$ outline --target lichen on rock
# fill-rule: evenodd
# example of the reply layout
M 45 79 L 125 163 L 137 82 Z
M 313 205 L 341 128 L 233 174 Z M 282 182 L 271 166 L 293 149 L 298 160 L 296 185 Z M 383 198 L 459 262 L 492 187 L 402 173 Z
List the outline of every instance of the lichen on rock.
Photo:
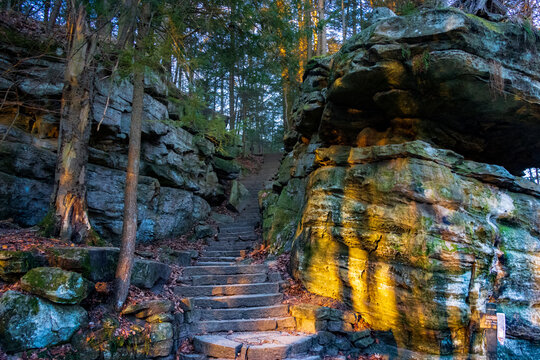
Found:
M 49 267 L 39 267 L 31 270 L 21 278 L 21 288 L 28 292 L 45 298 L 55 303 L 64 304 L 77 304 L 86 298 L 91 288 L 92 284 L 77 273 L 63 270 L 59 268 Z

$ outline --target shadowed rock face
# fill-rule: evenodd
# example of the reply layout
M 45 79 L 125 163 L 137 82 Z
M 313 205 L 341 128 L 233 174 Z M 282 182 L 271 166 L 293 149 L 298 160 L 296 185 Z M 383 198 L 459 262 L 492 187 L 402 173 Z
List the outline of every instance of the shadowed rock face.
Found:
M 519 174 L 524 168 L 540 166 L 540 143 L 537 139 L 540 132 L 540 60 L 536 35 L 514 23 L 493 23 L 453 9 L 427 11 L 411 16 L 386 18 L 372 25 L 347 42 L 340 51 L 331 58 L 312 61 L 306 72 L 302 95 L 296 105 L 293 121 L 299 134 L 308 138 L 317 132 L 324 144 L 377 145 L 422 139 L 443 148 L 452 149 L 472 160 L 503 165 L 512 173 Z
M 210 211 L 209 203 L 225 200 L 223 180 L 238 177 L 238 169 L 231 157 L 219 154 L 212 143 L 201 135 L 193 135 L 169 119 L 178 110 L 168 100 L 168 86 L 158 74 L 148 72 L 145 79 L 144 116 L 142 128 L 141 165 L 138 189 L 138 240 L 144 241 L 175 236 L 185 233 L 197 222 L 206 218 Z M 0 113 L 0 140 L 10 128 L 6 141 L 0 142 L 0 219 L 11 218 L 22 226 L 34 226 L 47 215 L 53 190 L 58 130 L 65 63 L 57 57 L 42 56 L 37 60 L 31 50 L 0 42 L 0 91 L 18 91 L 22 105 L 16 122 L 12 124 L 17 109 L 5 105 Z M 110 81 L 108 74 L 99 73 L 96 78 L 92 112 L 92 131 L 90 139 L 89 162 L 86 173 L 88 206 L 90 222 L 101 237 L 117 243 L 122 229 L 123 200 L 133 86 L 126 80 Z
M 540 352 L 540 314 L 537 309 L 540 296 L 540 186 L 511 174 L 539 163 L 540 103 L 538 80 L 539 65 L 535 42 L 524 44 L 524 30 L 517 25 L 492 23 L 452 10 L 430 10 L 406 17 L 390 17 L 377 22 L 347 43 L 335 56 L 311 62 L 304 77 L 303 91 L 293 114 L 295 129 L 285 137 L 288 149 L 272 187 L 260 193 L 265 241 L 276 249 L 292 250 L 292 273 L 312 292 L 342 300 L 378 330 L 390 332 L 393 346 L 418 352 L 413 358 L 423 358 L 424 354 L 485 354 L 487 344 L 479 321 L 488 301 L 497 303 L 497 311 L 506 313 L 508 340 L 499 349 L 499 358 L 536 358 Z M 504 87 L 496 86 L 500 74 Z

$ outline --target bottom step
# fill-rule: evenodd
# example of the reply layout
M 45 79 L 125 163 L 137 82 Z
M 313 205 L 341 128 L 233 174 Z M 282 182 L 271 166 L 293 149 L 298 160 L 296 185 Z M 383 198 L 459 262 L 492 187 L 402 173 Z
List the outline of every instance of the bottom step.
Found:
M 280 359 L 295 358 L 303 359 L 305 357 L 300 355 L 308 352 L 312 345 L 316 335 L 310 334 L 311 335 L 299 334 L 296 335 L 283 332 L 249 332 L 247 333 L 237 333 L 221 335 L 203 335 L 194 337 L 194 346 L 197 351 L 210 357 L 226 359 L 272 360 Z
M 228 332 L 230 331 L 237 332 L 271 331 L 293 329 L 296 325 L 294 317 L 281 317 L 279 318 L 270 318 L 248 319 L 220 320 L 201 321 L 192 325 L 192 333 L 201 334 L 205 333 Z

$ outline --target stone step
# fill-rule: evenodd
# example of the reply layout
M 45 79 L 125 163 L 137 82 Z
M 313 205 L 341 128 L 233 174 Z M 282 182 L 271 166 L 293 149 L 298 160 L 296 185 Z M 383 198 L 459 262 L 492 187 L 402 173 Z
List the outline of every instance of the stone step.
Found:
M 234 262 L 206 262 L 198 261 L 197 260 L 196 265 L 201 266 L 212 266 L 229 265 L 233 265 L 236 263 Z
M 192 332 L 196 334 L 205 333 L 228 332 L 230 331 L 237 332 L 268 331 L 291 329 L 295 327 L 295 319 L 292 317 L 282 317 L 280 318 L 245 319 L 225 320 L 202 321 L 193 324 L 191 328 Z
M 255 229 L 251 226 L 247 225 L 242 225 L 242 226 L 235 224 L 231 224 L 233 225 L 221 226 L 219 228 L 219 234 L 229 233 L 246 232 L 251 232 Z
M 202 253 L 203 256 L 208 257 L 232 257 L 236 258 L 238 257 L 245 256 L 245 251 L 239 250 L 235 250 L 215 251 L 209 251 L 207 250 Z
M 216 309 L 208 309 L 202 312 L 201 316 L 201 320 L 223 320 L 242 319 L 257 318 L 280 317 L 288 317 L 288 305 L 273 305 L 271 306 L 245 308 Z
M 217 243 L 212 244 L 207 247 L 207 250 L 213 251 L 234 250 L 247 250 L 252 249 L 255 245 L 254 243 L 248 242 L 243 242 L 239 241 L 238 243 L 229 242 Z
M 218 238 L 231 237 L 237 238 L 240 237 L 246 237 L 255 236 L 256 234 L 254 230 L 255 229 L 249 229 L 251 230 L 243 231 L 225 232 L 221 232 L 218 234 Z
M 297 335 L 280 332 L 247 332 L 227 335 L 200 335 L 194 337 L 194 346 L 196 350 L 210 357 L 221 359 L 238 359 L 261 360 L 291 359 L 316 360 L 305 355 L 312 345 L 316 338 L 316 335 Z
M 237 257 L 216 256 L 207 256 L 207 254 L 204 255 L 206 256 L 199 257 L 198 260 L 200 262 L 235 262 Z
M 320 355 L 304 354 L 300 354 L 298 355 L 294 355 L 294 357 L 289 357 L 284 360 L 322 360 L 322 358 Z
M 262 263 L 257 265 L 243 265 L 221 266 L 189 266 L 184 268 L 182 274 L 183 276 L 204 275 L 224 275 L 247 274 L 253 274 L 268 273 L 268 267 Z
M 243 242 L 252 244 L 254 242 L 258 240 L 259 240 L 259 236 L 257 234 L 253 233 L 252 234 L 246 235 L 233 235 L 235 234 L 220 235 L 217 240 L 213 242 L 208 244 L 209 245 L 223 243 L 241 243 Z
M 279 283 L 256 283 L 254 284 L 244 284 L 222 285 L 183 286 L 176 286 L 174 289 L 175 294 L 185 297 L 195 297 L 218 296 L 246 295 L 259 294 L 271 294 L 279 292 Z
M 280 304 L 283 298 L 282 293 L 277 293 L 273 294 L 265 294 L 243 295 L 223 296 L 197 297 L 191 298 L 194 305 L 200 308 L 208 308 L 217 309 L 230 308 L 253 307 L 269 306 L 273 305 Z
M 253 274 L 224 275 L 200 275 L 180 278 L 179 281 L 186 283 L 190 283 L 195 286 L 206 285 L 215 285 L 238 284 L 246 284 L 259 283 L 267 281 L 268 277 L 267 273 L 257 273 Z
M 237 242 L 246 241 L 250 242 L 254 241 L 258 239 L 258 235 L 253 231 L 249 233 L 235 234 L 222 234 L 218 235 L 218 238 L 213 243 L 217 242 L 221 242 L 232 241 Z M 210 244 L 212 243 L 211 241 Z

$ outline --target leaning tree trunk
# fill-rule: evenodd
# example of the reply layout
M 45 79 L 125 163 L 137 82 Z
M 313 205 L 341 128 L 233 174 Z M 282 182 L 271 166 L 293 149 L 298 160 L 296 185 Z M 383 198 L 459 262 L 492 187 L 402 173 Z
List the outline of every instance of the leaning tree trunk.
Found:
M 140 157 L 141 132 L 143 111 L 144 83 L 144 69 L 140 63 L 144 55 L 144 48 L 143 44 L 145 37 L 149 34 L 150 12 L 150 8 L 148 2 L 142 6 L 142 12 L 140 22 L 140 26 L 137 33 L 133 86 L 132 112 L 131 119 L 127 168 L 126 175 L 124 206 L 122 238 L 118 264 L 116 269 L 115 282 L 114 307 L 118 312 L 121 309 L 126 299 L 129 290 L 136 239 L 137 223 L 137 191 Z
M 83 242 L 88 237 L 91 228 L 88 218 L 86 200 L 86 168 L 88 157 L 88 144 L 90 135 L 91 123 L 90 115 L 93 91 L 94 70 L 92 66 L 96 43 L 94 38 L 87 35 L 86 11 L 82 5 L 77 8 L 72 7 L 72 20 L 68 24 L 70 40 L 62 101 L 62 118 L 60 124 L 58 152 L 55 176 L 55 190 L 53 194 L 52 205 L 54 212 L 54 231 L 61 239 L 78 243 Z

